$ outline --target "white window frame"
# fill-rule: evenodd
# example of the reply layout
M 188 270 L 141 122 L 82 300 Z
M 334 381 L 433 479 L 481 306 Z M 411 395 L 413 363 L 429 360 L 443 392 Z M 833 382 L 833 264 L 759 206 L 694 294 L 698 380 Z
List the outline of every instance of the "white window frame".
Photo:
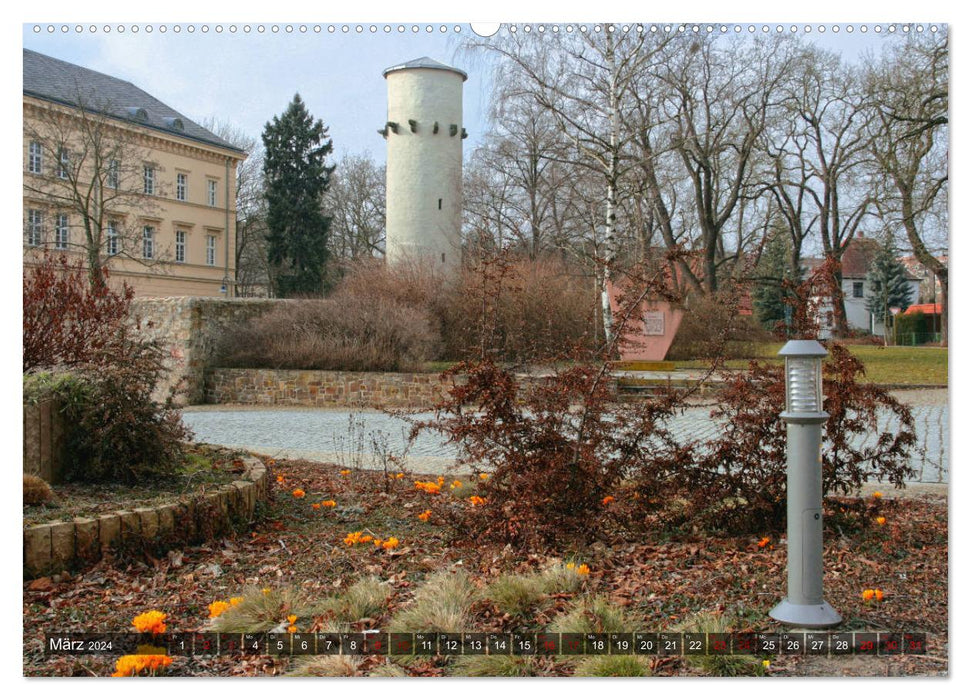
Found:
M 187 175 L 184 173 L 177 173 L 176 178 L 176 199 L 180 201 L 187 201 Z
M 68 179 L 70 172 L 70 153 L 67 148 L 59 148 L 57 166 L 55 175 L 60 179 Z
M 206 264 L 210 266 L 215 266 L 216 250 L 216 235 L 207 235 L 206 248 Z
M 155 227 L 151 225 L 145 225 L 143 228 L 143 259 L 154 259 L 155 245 L 154 247 L 155 237 Z
M 120 164 L 118 160 L 114 159 L 109 161 L 106 181 L 107 187 L 118 190 L 119 185 L 119 178 Z
M 39 209 L 28 209 L 27 246 L 36 247 L 43 245 L 43 211 Z
M 55 221 L 55 231 L 54 248 L 60 250 L 67 250 L 70 241 L 69 224 L 69 218 L 67 214 L 57 214 Z
M 143 168 L 143 193 L 147 195 L 155 195 L 155 168 L 146 164 Z
M 218 181 L 211 179 L 207 179 L 207 202 L 210 207 L 217 207 L 217 193 Z
M 175 263 L 186 263 L 186 247 L 187 233 L 183 230 L 177 230 L 175 233 Z
M 43 170 L 43 145 L 38 141 L 30 141 L 28 149 L 28 172 L 35 174 L 42 174 Z
M 113 220 L 109 220 L 106 227 L 106 252 L 108 256 L 113 256 L 119 254 L 119 239 L 117 227 L 117 222 Z

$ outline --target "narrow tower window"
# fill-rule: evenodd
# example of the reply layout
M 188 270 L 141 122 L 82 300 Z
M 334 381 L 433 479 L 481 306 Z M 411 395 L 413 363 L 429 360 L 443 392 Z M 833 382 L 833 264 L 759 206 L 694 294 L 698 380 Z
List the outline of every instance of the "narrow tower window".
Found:
M 441 210 L 442 208 L 442 201 L 443 201 L 440 197 L 438 200 L 438 209 Z

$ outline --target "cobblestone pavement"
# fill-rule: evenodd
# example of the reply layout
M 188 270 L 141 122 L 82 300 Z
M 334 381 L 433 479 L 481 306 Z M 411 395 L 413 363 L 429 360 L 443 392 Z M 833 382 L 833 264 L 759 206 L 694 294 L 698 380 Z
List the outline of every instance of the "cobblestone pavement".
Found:
M 410 427 L 407 421 L 375 411 L 356 411 L 303 408 L 268 408 L 213 406 L 185 408 L 183 419 L 199 441 L 239 448 L 282 458 L 301 458 L 335 462 L 350 468 L 383 469 L 383 456 L 402 454 Z M 948 480 L 949 458 L 949 420 L 947 389 L 894 391 L 896 397 L 911 407 L 918 437 L 917 445 L 912 452 L 911 463 L 917 474 L 914 482 L 946 484 Z M 443 444 L 442 437 L 425 431 L 413 444 L 406 454 L 405 466 L 412 470 L 441 474 L 453 465 L 457 450 L 455 446 Z M 718 435 L 719 425 L 710 418 L 710 406 L 696 406 L 687 409 L 672 421 L 671 428 L 675 436 L 682 440 L 708 440 Z M 897 426 L 891 415 L 884 413 L 878 419 L 880 431 L 895 430 Z M 417 421 L 431 416 L 426 413 L 412 416 Z M 865 437 L 864 442 L 876 440 L 872 434 Z

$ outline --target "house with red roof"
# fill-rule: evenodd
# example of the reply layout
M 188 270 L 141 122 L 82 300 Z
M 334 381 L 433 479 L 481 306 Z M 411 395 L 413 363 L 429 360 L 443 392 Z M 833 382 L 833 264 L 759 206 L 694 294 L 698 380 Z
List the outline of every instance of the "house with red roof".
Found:
M 881 247 L 880 241 L 859 235 L 854 237 L 845 250 L 841 259 L 842 273 L 842 288 L 848 326 L 853 330 L 866 332 L 875 335 L 884 335 L 884 326 L 883 319 L 873 315 L 867 308 L 867 300 L 871 292 L 870 286 L 866 278 L 871 265 Z M 833 335 L 835 327 L 831 304 L 824 299 L 819 305 L 820 327 L 820 336 L 827 339 Z M 919 298 L 921 278 L 908 270 L 908 279 L 911 290 L 911 303 L 917 303 Z

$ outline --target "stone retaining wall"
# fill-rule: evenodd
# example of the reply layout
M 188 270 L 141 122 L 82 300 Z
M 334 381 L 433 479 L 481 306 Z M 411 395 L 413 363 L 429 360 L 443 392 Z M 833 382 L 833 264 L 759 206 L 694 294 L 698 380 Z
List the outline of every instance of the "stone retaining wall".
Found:
M 444 379 L 437 373 L 344 372 L 316 370 L 288 370 L 215 368 L 207 372 L 205 399 L 208 404 L 233 404 L 279 406 L 302 406 L 328 408 L 352 407 L 382 409 L 402 408 L 413 409 L 430 409 L 439 403 L 453 385 L 452 378 Z M 521 385 L 538 384 L 547 380 L 545 375 L 516 375 Z M 609 379 L 608 390 L 617 395 L 617 380 Z M 455 382 L 462 384 L 466 379 L 462 375 L 455 377 Z
M 132 301 L 131 314 L 140 321 L 140 331 L 144 336 L 162 343 L 168 355 L 166 362 L 167 374 L 156 391 L 156 398 L 163 401 L 170 389 L 184 382 L 176 394 L 176 401 L 181 404 L 202 403 L 204 394 L 205 374 L 212 363 L 219 334 L 226 327 L 265 313 L 276 305 L 288 303 L 284 300 L 250 299 L 229 299 L 190 297 L 168 297 L 164 298 L 138 298 Z
M 256 458 L 244 458 L 245 470 L 240 479 L 211 492 L 193 498 L 157 506 L 124 510 L 89 518 L 76 518 L 70 521 L 48 523 L 23 528 L 24 556 L 24 578 L 30 578 L 62 571 L 99 560 L 106 549 L 130 546 L 140 549 L 146 544 L 170 542 L 173 546 L 203 541 L 230 530 L 235 524 L 252 522 L 257 503 L 267 499 L 269 491 L 269 470 Z
M 440 401 L 452 385 L 452 379 L 444 380 L 438 374 L 426 373 L 341 372 L 325 371 L 215 368 L 208 373 L 205 397 L 207 403 L 231 404 L 287 405 L 325 407 L 430 408 Z

